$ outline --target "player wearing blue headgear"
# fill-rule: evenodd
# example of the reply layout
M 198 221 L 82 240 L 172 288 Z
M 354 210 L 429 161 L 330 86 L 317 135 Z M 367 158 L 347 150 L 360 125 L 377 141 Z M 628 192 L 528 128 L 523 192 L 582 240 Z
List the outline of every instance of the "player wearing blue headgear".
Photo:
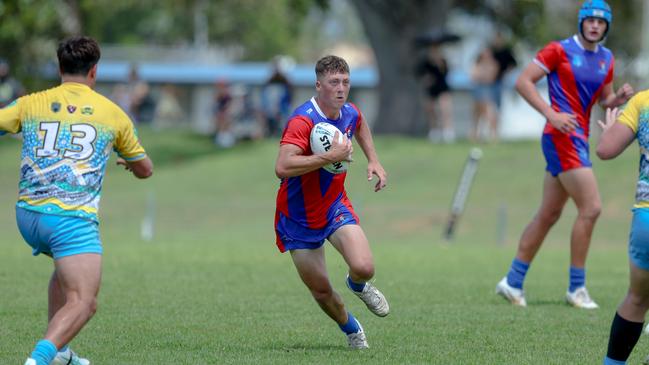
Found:
M 520 239 L 517 253 L 507 275 L 496 285 L 496 292 L 515 305 L 526 306 L 523 285 L 527 271 L 550 229 L 557 222 L 568 199 L 573 199 L 579 213 L 574 223 L 570 240 L 571 250 L 568 288 L 565 300 L 574 307 L 588 309 L 598 308 L 586 289 L 585 265 L 593 229 L 601 210 L 601 201 L 590 159 L 588 142 L 591 110 L 596 101 L 604 108 L 612 108 L 623 104 L 633 95 L 633 89 L 627 83 L 615 92 L 613 88 L 614 58 L 611 51 L 599 44 L 608 32 L 612 22 L 611 9 L 604 0 L 591 0 L 583 3 L 579 13 L 579 33 L 559 42 L 552 42 L 542 49 L 522 73 L 516 83 L 516 89 L 526 101 L 547 119 L 542 138 L 542 148 L 547 164 L 541 205 L 536 215 L 525 229 Z M 543 76 L 547 76 L 550 104 L 543 99 L 536 88 L 536 84 Z

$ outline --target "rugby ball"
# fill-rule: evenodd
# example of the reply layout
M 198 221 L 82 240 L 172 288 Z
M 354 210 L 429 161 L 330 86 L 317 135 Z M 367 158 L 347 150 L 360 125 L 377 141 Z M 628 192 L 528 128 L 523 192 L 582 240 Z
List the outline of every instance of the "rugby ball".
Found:
M 310 141 L 312 153 L 317 155 L 326 153 L 332 147 L 332 143 L 336 132 L 338 132 L 338 143 L 342 143 L 344 141 L 343 132 L 333 125 L 329 123 L 317 123 L 312 129 L 310 135 Z M 327 171 L 334 174 L 339 174 L 344 172 L 348 169 L 349 161 L 341 161 L 325 165 L 323 168 Z

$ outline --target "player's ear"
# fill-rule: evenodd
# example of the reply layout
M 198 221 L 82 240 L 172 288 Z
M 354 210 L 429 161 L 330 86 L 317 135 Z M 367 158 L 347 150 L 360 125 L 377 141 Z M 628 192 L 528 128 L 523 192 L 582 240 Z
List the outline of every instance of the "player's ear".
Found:
M 93 66 L 92 66 L 88 73 L 88 78 L 92 80 L 96 80 L 97 73 L 97 69 L 98 65 L 96 64 Z

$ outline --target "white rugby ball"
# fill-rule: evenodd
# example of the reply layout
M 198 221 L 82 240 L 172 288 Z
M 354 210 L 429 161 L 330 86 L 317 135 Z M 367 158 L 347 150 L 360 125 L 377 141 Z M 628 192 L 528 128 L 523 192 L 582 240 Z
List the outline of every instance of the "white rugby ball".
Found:
M 324 123 L 317 123 L 312 129 L 310 136 L 311 151 L 316 155 L 326 153 L 331 147 L 336 132 L 338 132 L 338 143 L 342 143 L 344 140 L 343 133 L 338 128 L 331 124 L 322 122 Z M 323 168 L 327 171 L 334 174 L 339 174 L 344 172 L 348 169 L 349 161 L 341 161 L 325 165 Z

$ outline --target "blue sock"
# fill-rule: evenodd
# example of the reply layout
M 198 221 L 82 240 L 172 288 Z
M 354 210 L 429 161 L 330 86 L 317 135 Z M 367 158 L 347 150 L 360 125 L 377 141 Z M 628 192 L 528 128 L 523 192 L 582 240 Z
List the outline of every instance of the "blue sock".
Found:
M 57 349 L 55 345 L 51 341 L 43 339 L 38 342 L 30 356 L 33 359 L 37 361 L 37 365 L 49 365 L 57 353 Z
M 508 285 L 518 289 L 522 289 L 526 274 L 529 268 L 530 264 L 522 261 L 516 258 L 514 258 L 511 265 L 510 269 L 507 275 L 507 281 Z
M 611 359 L 607 357 L 605 357 L 603 363 L 603 365 L 625 365 L 627 364 L 626 361 L 620 361 Z
M 569 292 L 573 292 L 577 289 L 581 287 L 585 286 L 585 268 L 578 268 L 571 266 L 570 269 L 570 273 Z
M 348 319 L 347 323 L 343 325 L 339 325 L 340 329 L 347 334 L 356 333 L 360 331 L 360 327 L 358 322 L 354 316 L 350 313 L 348 311 Z
M 58 352 L 65 352 L 67 351 L 69 347 L 68 345 L 64 345 L 63 347 L 58 350 Z
M 354 291 L 358 292 L 362 292 L 365 287 L 366 282 L 358 283 L 352 281 L 350 276 L 347 276 L 347 283 L 350 288 Z

